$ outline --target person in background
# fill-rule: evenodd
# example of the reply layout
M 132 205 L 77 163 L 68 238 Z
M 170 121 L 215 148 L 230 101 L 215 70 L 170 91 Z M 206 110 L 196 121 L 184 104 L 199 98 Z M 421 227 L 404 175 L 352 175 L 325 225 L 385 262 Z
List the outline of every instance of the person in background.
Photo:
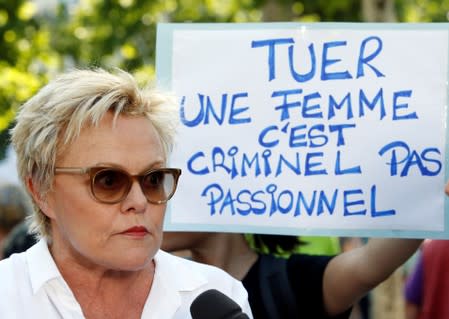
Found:
M 341 248 L 340 241 L 338 237 L 321 236 L 301 236 L 300 239 L 304 244 L 299 246 L 295 252 L 303 254 L 316 255 L 335 255 L 341 253 Z
M 244 235 L 239 233 L 183 232 L 165 232 L 161 249 L 168 251 L 190 250 L 192 260 L 220 267 L 237 279 L 241 280 L 248 292 L 250 305 L 255 319 L 308 318 L 320 319 L 327 318 L 348 318 L 352 305 L 373 288 L 384 280 L 416 251 L 422 240 L 416 239 L 398 239 L 372 238 L 363 246 L 335 256 L 324 256 L 297 254 L 292 254 L 287 258 L 277 258 L 272 255 L 283 255 L 289 251 L 295 251 L 300 243 L 297 236 L 264 235 L 255 235 L 250 246 Z M 261 248 L 265 253 L 260 253 Z
M 449 265 L 449 240 L 426 240 L 423 244 L 415 268 L 407 279 L 405 287 L 405 296 L 406 306 L 405 304 L 406 319 L 424 319 L 449 318 L 449 273 L 448 269 Z
M 251 247 L 263 253 L 275 250 L 277 255 L 285 258 L 294 253 L 313 255 L 335 255 L 340 253 L 341 251 L 340 241 L 338 237 L 316 236 L 275 236 L 277 248 L 275 247 L 272 249 L 263 246 L 260 242 L 256 245 L 255 241 L 256 239 L 260 241 L 259 237 L 248 234 L 245 237 Z M 284 252 L 282 247 L 288 247 Z M 264 240 L 270 245 L 271 241 Z M 269 238 L 269 236 L 264 236 L 264 238 Z
M 374 290 L 379 288 L 382 284 L 382 283 L 377 286 L 371 291 L 360 299 L 358 302 L 353 305 L 353 308 L 349 319 L 370 319 L 370 306 L 372 294 Z M 347 252 L 353 249 L 358 248 L 362 246 L 366 243 L 367 239 L 360 237 L 340 237 L 339 239 L 342 252 Z
M 252 318 L 246 292 L 241 283 L 220 269 L 186 260 L 161 251 L 162 227 L 167 203 L 174 194 L 181 171 L 167 166 L 167 159 L 173 146 L 178 119 L 177 104 L 169 95 L 148 89 L 140 89 L 131 75 L 119 69 L 113 74 L 101 69 L 71 71 L 50 82 L 20 108 L 12 134 L 12 142 L 17 155 L 19 176 L 32 198 L 34 208 L 31 229 L 40 238 L 39 242 L 24 252 L 0 261 L 0 318 L 128 318 L 166 318 L 181 319 L 190 318 L 190 304 L 205 290 L 216 289 L 233 299 Z
M 29 200 L 23 190 L 19 186 L 11 184 L 1 184 L 0 187 L 0 261 L 3 257 L 3 250 L 5 239 L 15 226 L 22 222 L 31 212 L 31 208 Z
M 449 305 L 447 301 L 449 297 L 449 274 L 448 270 L 449 260 L 449 240 L 425 240 L 422 246 L 413 270 L 407 279 L 404 291 L 405 297 L 405 307 L 406 319 L 424 319 L 449 318 Z M 449 183 L 446 183 L 445 192 L 449 197 Z
M 14 227 L 5 239 L 3 247 L 3 257 L 6 258 L 10 257 L 13 253 L 20 253 L 25 251 L 29 248 L 33 246 L 37 241 L 36 236 L 29 232 L 29 220 L 24 220 Z

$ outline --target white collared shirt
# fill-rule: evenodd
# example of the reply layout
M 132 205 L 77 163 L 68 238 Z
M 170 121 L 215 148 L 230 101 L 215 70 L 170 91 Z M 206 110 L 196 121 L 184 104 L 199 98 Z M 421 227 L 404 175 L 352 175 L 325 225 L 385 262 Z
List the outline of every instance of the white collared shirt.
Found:
M 79 319 L 84 318 L 81 308 L 67 284 L 60 273 L 49 251 L 45 241 L 41 240 L 24 253 L 16 254 L 7 259 L 0 261 L 0 319 L 21 319 L 34 318 L 51 319 L 62 318 Z M 247 293 L 242 284 L 223 271 L 215 267 L 194 262 L 159 251 L 154 258 L 156 267 L 153 283 L 142 313 L 142 319 L 184 319 L 191 318 L 189 309 L 192 302 L 200 293 L 209 289 L 217 289 L 228 296 L 240 305 L 245 313 L 252 319 L 251 311 L 247 299 Z

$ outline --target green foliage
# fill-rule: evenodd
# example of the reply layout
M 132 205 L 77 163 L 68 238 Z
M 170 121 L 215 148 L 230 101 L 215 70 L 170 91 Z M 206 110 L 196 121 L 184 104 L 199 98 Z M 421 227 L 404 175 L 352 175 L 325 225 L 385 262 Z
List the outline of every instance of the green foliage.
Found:
M 398 16 L 399 20 L 405 22 L 448 22 L 449 18 L 449 0 L 396 0 L 396 9 Z
M 52 47 L 57 48 L 59 52 L 70 59 L 74 65 L 83 67 L 90 66 L 115 66 L 133 71 L 154 63 L 156 32 L 156 24 L 160 21 L 182 22 L 186 21 L 205 22 L 260 21 L 260 16 L 253 9 L 253 1 L 249 0 L 240 3 L 236 1 L 186 0 L 127 0 L 95 1 L 80 1 L 79 5 L 71 13 L 66 6 L 60 4 L 57 15 L 52 25 L 52 33 L 60 35 L 51 39 Z
M 297 7 L 300 5 L 303 7 L 303 10 L 297 19 L 302 21 L 319 22 L 360 22 L 362 18 L 360 13 L 361 11 L 361 0 L 343 0 L 337 1 L 315 0 L 306 0 L 302 1 L 294 1 L 293 5 Z
M 2 80 L 0 83 L 0 102 L 1 107 L 0 120 L 0 131 L 1 131 L 8 127 L 14 116 L 14 112 L 18 105 L 22 103 L 32 95 L 39 87 L 41 85 L 39 77 L 27 72 L 22 71 L 16 68 L 5 65 L 0 65 L 0 74 L 2 74 Z
M 156 0 L 96 0 L 60 1 L 54 10 L 40 11 L 36 4 L 46 1 L 22 0 L 0 0 L 0 133 L 5 141 L 5 130 L 10 124 L 19 105 L 25 101 L 56 73 L 66 68 L 99 66 L 107 68 L 118 67 L 134 72 L 140 82 L 153 81 L 157 22 L 259 22 L 270 16 L 270 20 L 314 22 L 319 21 L 337 21 L 354 22 L 361 21 L 361 1 L 357 0 Z M 395 0 L 398 21 L 413 22 L 435 22 L 446 21 L 449 10 L 449 0 Z M 0 161 L 4 152 L 0 144 Z
M 4 157 L 7 138 L 6 130 L 9 126 L 19 105 L 28 99 L 43 84 L 50 73 L 58 67 L 61 57 L 49 47 L 49 41 L 50 35 L 43 22 L 36 17 L 37 9 L 34 2 L 22 0 L 13 1 L 1 0 L 0 5 L 0 72 L 1 76 L 0 87 L 0 160 Z

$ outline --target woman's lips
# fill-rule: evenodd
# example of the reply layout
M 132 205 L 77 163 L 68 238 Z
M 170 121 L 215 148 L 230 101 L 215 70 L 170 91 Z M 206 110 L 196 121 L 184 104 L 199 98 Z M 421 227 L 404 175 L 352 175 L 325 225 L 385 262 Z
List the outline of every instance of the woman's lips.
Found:
M 148 234 L 149 233 L 145 226 L 134 226 L 122 232 L 121 233 L 121 234 L 138 237 L 142 237 Z

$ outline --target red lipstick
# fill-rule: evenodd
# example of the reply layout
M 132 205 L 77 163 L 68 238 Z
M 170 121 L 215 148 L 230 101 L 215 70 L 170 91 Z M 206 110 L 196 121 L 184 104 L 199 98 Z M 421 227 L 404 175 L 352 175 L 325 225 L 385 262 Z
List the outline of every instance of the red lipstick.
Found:
M 143 237 L 149 233 L 147 229 L 143 226 L 134 226 L 120 233 L 122 234 L 130 236 L 139 237 Z

